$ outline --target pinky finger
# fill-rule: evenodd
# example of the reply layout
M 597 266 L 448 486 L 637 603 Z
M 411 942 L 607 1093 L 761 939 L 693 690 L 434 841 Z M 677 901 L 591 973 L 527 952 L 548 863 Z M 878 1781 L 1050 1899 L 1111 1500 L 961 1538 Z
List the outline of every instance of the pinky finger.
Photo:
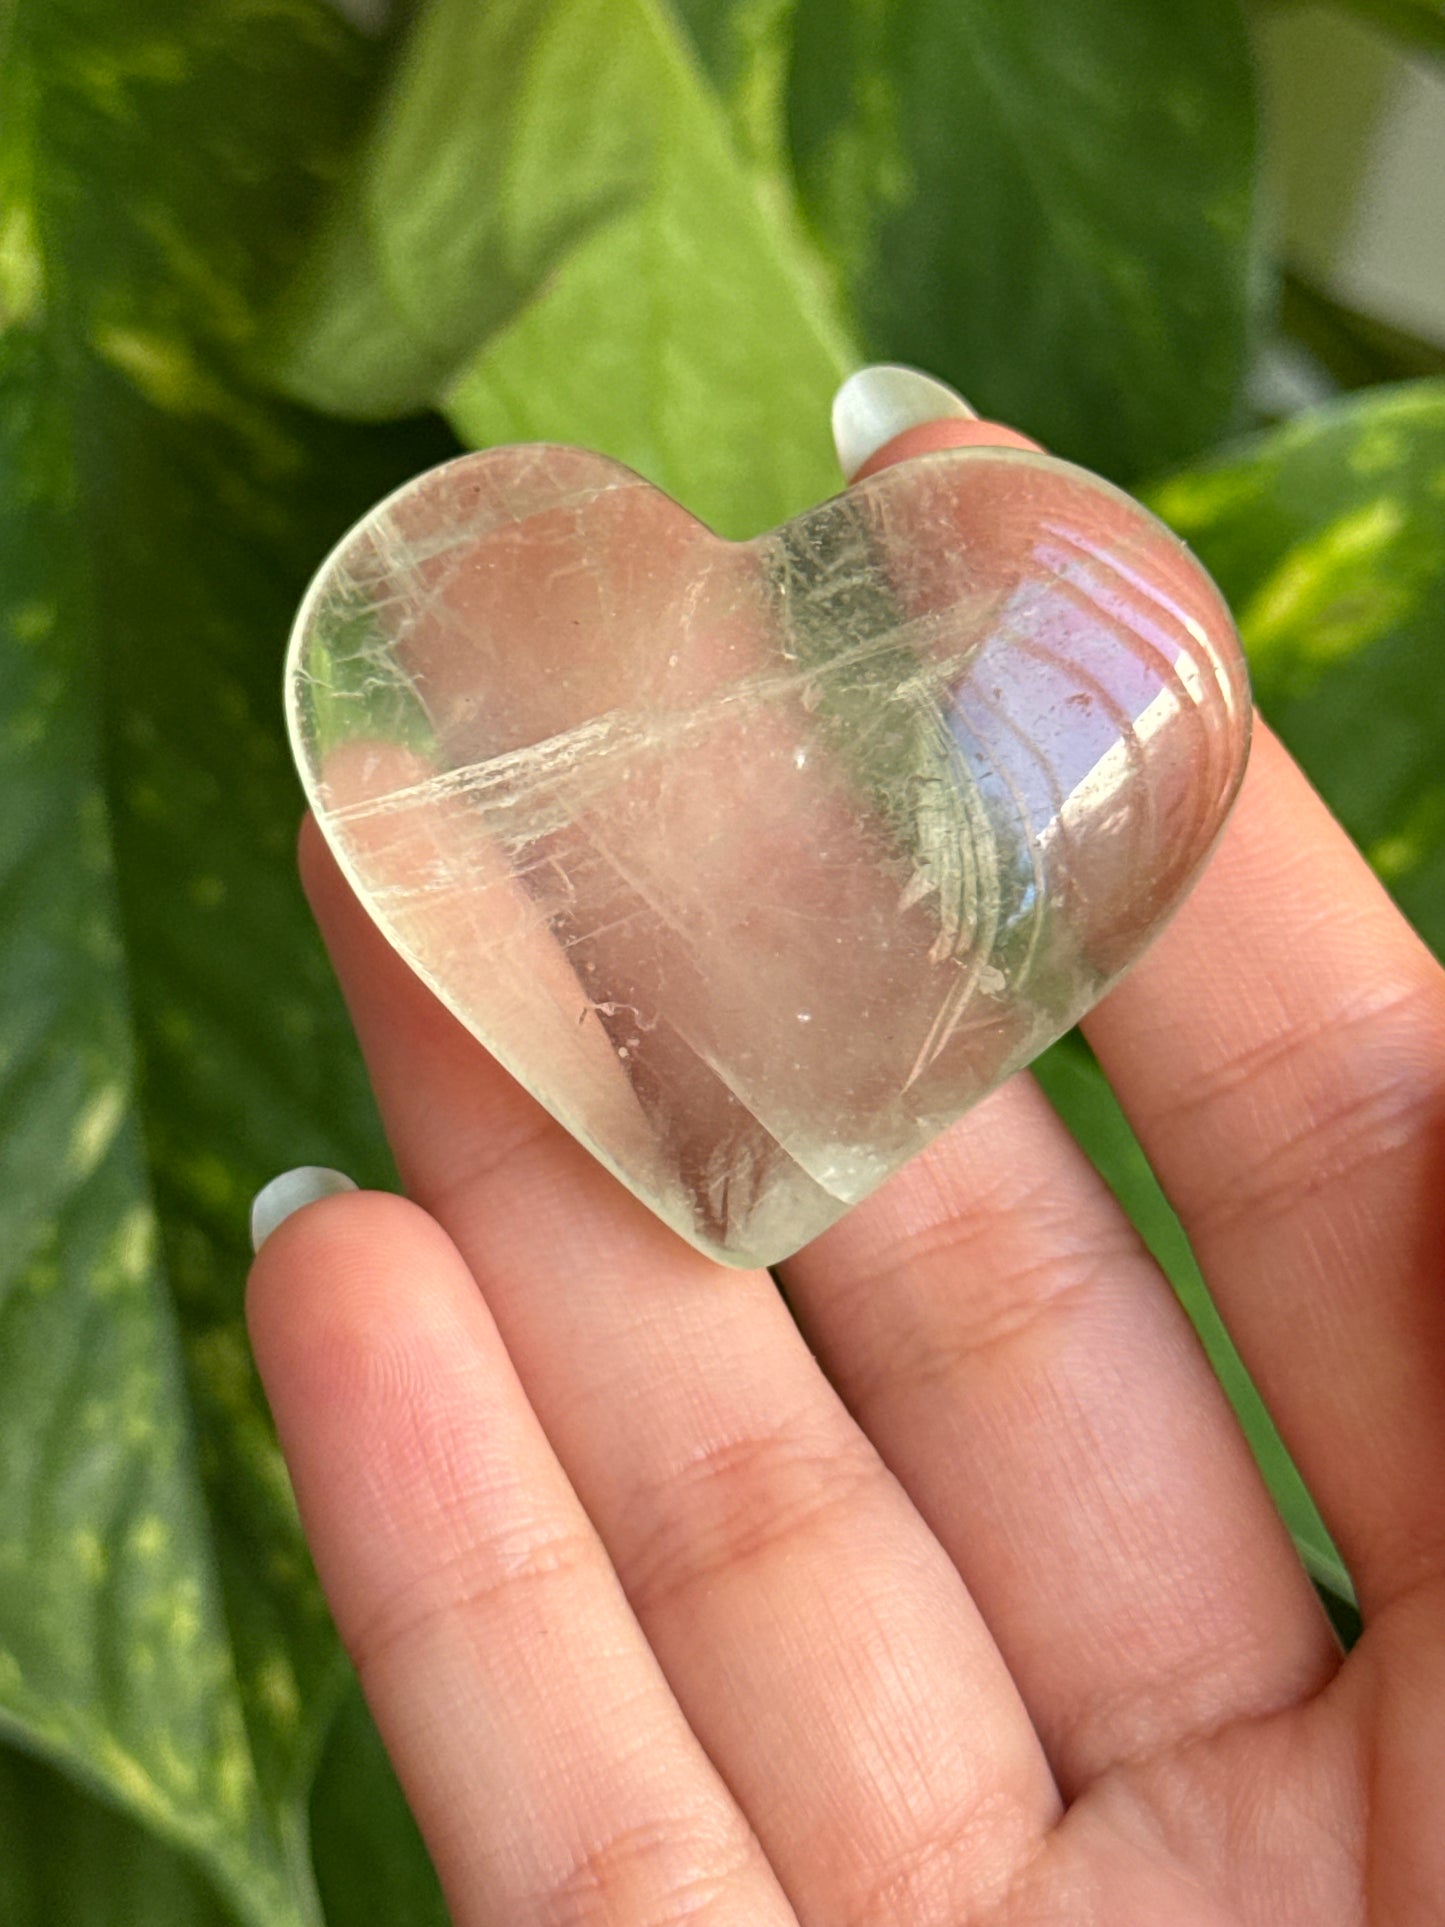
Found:
M 596 1919 L 771 1927 L 795 1920 L 745 1821 L 688 1727 L 637 1626 L 606 1556 L 530 1410 L 479 1293 L 455 1247 L 430 1217 L 400 1198 L 358 1193 L 324 1199 L 289 1217 L 261 1247 L 247 1296 L 252 1338 L 321 1580 L 460 1927 Z

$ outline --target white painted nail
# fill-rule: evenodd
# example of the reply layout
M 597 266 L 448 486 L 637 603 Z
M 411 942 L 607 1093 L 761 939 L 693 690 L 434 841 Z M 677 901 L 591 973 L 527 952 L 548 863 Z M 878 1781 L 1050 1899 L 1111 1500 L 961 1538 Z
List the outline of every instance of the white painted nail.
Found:
M 873 454 L 907 429 L 944 417 L 977 419 L 976 411 L 950 386 L 913 368 L 895 364 L 876 364 L 855 372 L 840 387 L 832 404 L 832 430 L 839 463 L 846 479 L 850 480 Z
M 257 1194 L 252 1204 L 250 1230 L 253 1250 L 257 1252 L 284 1220 L 306 1205 L 327 1196 L 358 1190 L 353 1180 L 339 1171 L 324 1167 L 303 1166 L 286 1171 L 269 1182 Z

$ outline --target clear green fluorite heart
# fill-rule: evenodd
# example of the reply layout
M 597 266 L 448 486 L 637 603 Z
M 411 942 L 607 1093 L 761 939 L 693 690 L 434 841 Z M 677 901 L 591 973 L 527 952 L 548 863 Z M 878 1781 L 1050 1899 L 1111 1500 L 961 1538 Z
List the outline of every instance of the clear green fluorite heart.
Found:
M 774 1263 L 817 1233 L 1084 1013 L 1140 953 L 1181 900 L 1219 832 L 1243 772 L 1251 716 L 1245 672 L 1227 609 L 1189 552 L 1136 503 L 1094 477 L 1048 457 L 995 449 L 954 450 L 902 463 L 747 544 L 721 540 L 628 469 L 577 448 L 520 445 L 464 457 L 418 478 L 371 513 L 327 560 L 298 615 L 286 675 L 292 743 L 314 812 L 359 897 L 401 955 L 465 1025 L 645 1202 L 684 1236 L 729 1264 Z

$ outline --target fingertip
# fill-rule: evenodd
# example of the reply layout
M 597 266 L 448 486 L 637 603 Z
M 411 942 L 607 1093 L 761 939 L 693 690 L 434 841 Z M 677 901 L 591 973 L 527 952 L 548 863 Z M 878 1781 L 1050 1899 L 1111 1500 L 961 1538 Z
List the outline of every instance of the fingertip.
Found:
M 252 1264 L 246 1291 L 246 1320 L 258 1366 L 270 1390 L 272 1379 L 294 1354 L 314 1357 L 333 1343 L 339 1328 L 386 1319 L 406 1280 L 421 1277 L 438 1259 L 460 1263 L 449 1238 L 421 1208 L 398 1194 L 352 1188 L 317 1197 L 288 1214 L 263 1241 Z

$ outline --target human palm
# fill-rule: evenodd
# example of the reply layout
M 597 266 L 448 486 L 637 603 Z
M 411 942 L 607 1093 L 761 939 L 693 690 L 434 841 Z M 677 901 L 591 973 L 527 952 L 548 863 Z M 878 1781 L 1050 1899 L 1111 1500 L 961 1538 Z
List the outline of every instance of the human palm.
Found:
M 298 1211 L 264 1244 L 251 1280 L 252 1334 L 323 1583 L 459 1924 L 606 1921 L 626 1926 L 1113 1927 L 1439 1923 L 1445 1908 L 1445 980 L 1278 744 L 1261 728 L 1239 805 L 1208 873 L 1164 936 L 1085 1029 L 1191 1236 L 1212 1291 L 1356 1577 L 1365 1632 L 1345 1660 L 1169 1285 L 1032 1080 L 1016 1077 L 772 1279 L 717 1270 L 641 1208 L 486 1055 L 386 947 L 308 826 L 302 869 L 351 1007 L 410 1198 L 352 1193 Z

